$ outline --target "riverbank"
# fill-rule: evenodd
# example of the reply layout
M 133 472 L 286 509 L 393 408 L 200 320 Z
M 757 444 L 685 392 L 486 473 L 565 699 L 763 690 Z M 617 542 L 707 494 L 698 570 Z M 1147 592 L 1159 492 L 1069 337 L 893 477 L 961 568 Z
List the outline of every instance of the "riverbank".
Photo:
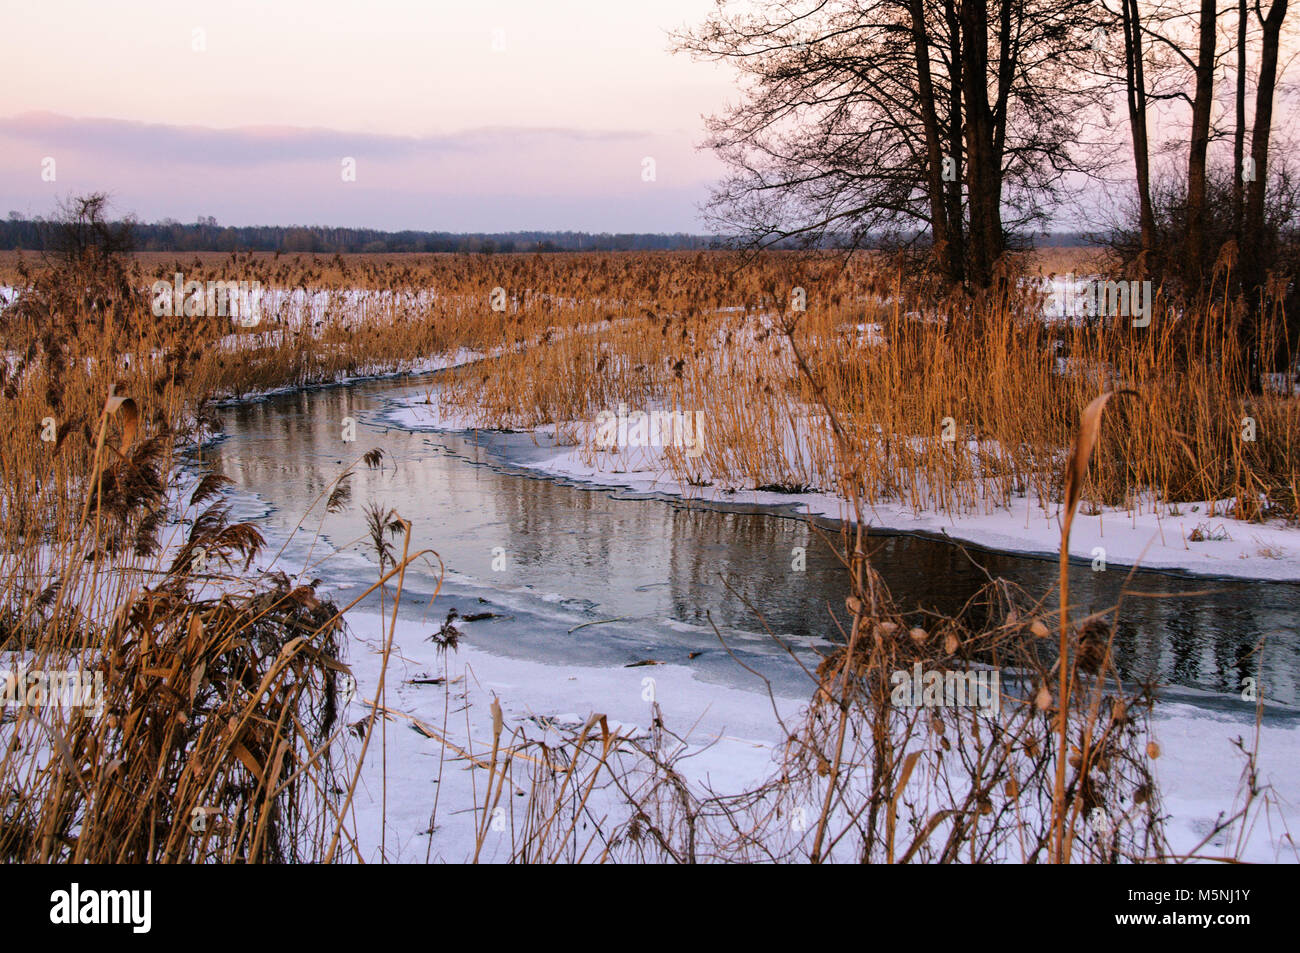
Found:
M 512 803 L 526 800 L 507 787 L 499 831 L 484 819 L 495 699 L 502 711 L 504 747 L 520 745 L 524 737 L 554 745 L 577 734 L 594 714 L 604 715 L 611 730 L 645 745 L 655 733 L 657 716 L 671 735 L 666 742 L 697 797 L 711 794 L 738 795 L 770 779 L 779 766 L 775 754 L 786 736 L 773 711 L 792 724 L 807 700 L 779 694 L 770 700 L 757 679 L 750 691 L 701 682 L 688 666 L 671 664 L 614 669 L 504 657 L 474 646 L 475 623 L 462 624 L 465 635 L 457 650 L 443 654 L 428 638 L 429 625 L 398 619 L 387 680 L 387 861 L 462 860 L 474 855 L 479 829 L 486 827 L 480 860 L 503 860 L 511 854 L 510 832 L 521 822 Z M 1176 703 L 1161 703 L 1152 722 L 1152 736 L 1162 752 L 1155 764 L 1172 852 L 1221 857 L 1239 848 L 1241 860 L 1263 863 L 1300 862 L 1291 834 L 1300 830 L 1300 721 L 1262 726 L 1259 736 L 1259 782 L 1277 802 L 1247 826 L 1235 825 L 1212 835 L 1222 811 L 1230 814 L 1240 789 L 1243 760 L 1235 740 L 1253 746 L 1254 727 L 1250 719 Z M 357 694 L 344 715 L 350 723 L 367 715 L 376 692 L 386 621 L 374 614 L 353 614 L 350 665 L 358 680 Z M 354 806 L 366 862 L 379 862 L 385 781 L 375 735 Z M 590 842 L 598 819 L 610 830 L 623 820 L 616 799 L 603 789 L 591 798 L 575 843 Z M 581 859 L 597 860 L 605 847 L 597 837 Z M 934 736 L 918 736 L 917 750 L 938 750 Z M 903 816 L 899 823 L 925 820 Z M 580 846 L 566 859 L 579 859 Z
M 1180 571 L 1199 575 L 1280 581 L 1300 581 L 1300 528 L 1279 520 L 1248 522 L 1225 515 L 1226 501 L 1203 501 L 1143 510 L 1101 507 L 1094 513 L 1081 509 L 1074 519 L 1070 543 L 1071 558 L 1090 562 L 1098 572 L 1133 567 Z M 614 454 L 592 454 L 587 444 L 598 423 L 581 421 L 527 428 L 536 442 L 537 452 L 507 462 L 542 474 L 643 493 L 657 493 L 703 502 L 793 508 L 804 514 L 839 519 L 852 519 L 848 501 L 834 493 L 761 491 L 735 486 L 702 472 L 693 482 L 684 482 L 662 447 L 639 447 Z M 1051 555 L 1059 552 L 1061 504 L 1041 506 L 1025 495 L 1011 509 L 989 502 L 985 512 L 929 512 L 894 502 L 874 504 L 865 513 L 872 528 L 884 531 L 927 533 L 1014 554 Z M 381 416 L 387 423 L 409 429 L 451 432 L 474 431 L 476 416 L 433 399 L 428 391 L 391 401 Z

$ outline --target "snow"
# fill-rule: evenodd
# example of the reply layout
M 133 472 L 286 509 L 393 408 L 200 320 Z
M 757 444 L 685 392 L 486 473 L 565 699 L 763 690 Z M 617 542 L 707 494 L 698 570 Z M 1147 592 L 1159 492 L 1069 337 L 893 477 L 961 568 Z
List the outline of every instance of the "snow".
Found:
M 1250 720 L 1225 713 L 1209 712 L 1198 706 L 1167 702 L 1157 706 L 1152 734 L 1162 749 L 1154 771 L 1167 813 L 1166 833 L 1175 852 L 1193 852 L 1220 820 L 1232 816 L 1242 805 L 1240 796 L 1246 760 L 1235 741 L 1240 740 L 1248 752 L 1255 746 L 1255 726 Z M 1299 862 L 1300 852 L 1300 731 L 1300 722 L 1290 718 L 1286 724 L 1263 723 L 1258 732 L 1259 786 L 1267 789 L 1262 796 L 1275 802 L 1252 823 L 1234 824 L 1198 848 L 1201 856 L 1231 856 L 1240 844 L 1242 860 L 1259 863 Z
M 757 683 L 752 691 L 703 682 L 684 664 L 613 668 L 505 657 L 474 648 L 474 623 L 466 624 L 459 649 L 442 657 L 425 635 L 432 626 L 398 618 L 387 680 L 387 861 L 463 861 L 473 856 L 485 798 L 486 770 L 469 770 L 468 754 L 486 764 L 492 745 L 491 700 L 498 700 L 504 716 L 503 747 L 517 731 L 556 743 L 561 736 L 550 724 L 576 731 L 594 713 L 606 715 L 611 729 L 629 737 L 650 738 L 653 716 L 647 693 L 651 685 L 667 728 L 685 741 L 678 767 L 698 793 L 734 794 L 757 787 L 774 771 L 774 753 L 785 738 L 773 712 L 773 704 L 789 724 L 807 700 L 778 692 L 772 701 Z M 1240 737 L 1250 749 L 1255 729 L 1249 718 L 1176 702 L 1157 706 L 1151 733 L 1162 749 L 1156 765 L 1171 850 L 1192 852 L 1225 812 L 1230 815 L 1240 791 L 1242 757 L 1233 742 Z M 1201 856 L 1220 856 L 1240 844 L 1242 859 L 1259 862 L 1295 862 L 1300 858 L 1288 832 L 1300 829 L 1300 721 L 1292 718 L 1260 729 L 1259 781 L 1274 804 L 1257 804 L 1245 829 L 1235 825 L 1201 848 Z M 356 639 L 351 663 L 358 691 L 344 716 L 347 723 L 368 716 L 378 679 L 386 620 L 372 614 L 349 617 Z M 353 806 L 364 861 L 378 861 L 385 784 L 378 720 Z M 509 822 L 504 833 L 488 828 L 480 859 L 499 862 L 509 857 Z M 504 815 L 515 824 L 524 799 L 515 788 L 514 797 L 503 796 Z M 414 685 L 412 678 L 447 677 L 442 685 Z M 592 818 L 614 806 L 598 798 Z M 433 843 L 426 834 L 437 799 Z
M 340 374 L 329 380 L 312 383 L 309 388 L 331 387 L 396 377 L 422 375 L 472 362 L 481 358 L 483 354 L 467 349 L 461 349 L 455 352 L 402 363 L 396 367 L 388 365 L 374 368 L 364 368 L 353 374 Z M 302 385 L 290 384 L 278 387 L 262 389 L 223 397 L 213 400 L 213 406 L 231 406 L 297 392 L 304 389 Z
M 499 699 L 506 722 L 505 738 L 517 727 L 531 737 L 559 741 L 558 732 L 543 725 L 581 726 L 593 712 L 606 714 L 610 728 L 630 737 L 648 736 L 651 717 L 646 694 L 651 686 L 672 727 L 703 754 L 690 761 L 692 778 L 721 790 L 738 790 L 769 771 L 773 746 L 778 740 L 765 695 L 698 682 L 686 666 L 664 665 L 618 668 L 565 665 L 488 654 L 465 643 L 447 655 L 445 672 L 434 645 L 423 640 L 429 628 L 399 619 L 387 684 L 387 707 L 419 720 L 462 750 L 483 758 L 492 751 L 491 698 Z M 442 745 L 397 717 L 388 724 L 388 861 L 422 861 L 430 846 L 423 832 L 428 829 L 435 793 L 439 796 L 432 860 L 462 861 L 474 855 L 476 805 L 481 807 L 486 772 L 466 771 L 467 761 L 451 748 L 439 780 Z M 360 838 L 370 852 L 363 859 L 377 861 L 383 779 L 377 723 L 355 804 Z M 350 626 L 364 638 L 365 652 L 351 662 L 359 687 L 345 720 L 367 716 L 377 682 L 384 620 L 372 615 L 350 617 Z M 508 835 L 490 831 L 481 859 L 502 861 L 508 853 Z M 445 686 L 413 685 L 408 681 L 423 673 L 449 677 Z M 781 700 L 786 715 L 798 711 L 797 699 Z M 475 623 L 463 624 L 470 640 Z

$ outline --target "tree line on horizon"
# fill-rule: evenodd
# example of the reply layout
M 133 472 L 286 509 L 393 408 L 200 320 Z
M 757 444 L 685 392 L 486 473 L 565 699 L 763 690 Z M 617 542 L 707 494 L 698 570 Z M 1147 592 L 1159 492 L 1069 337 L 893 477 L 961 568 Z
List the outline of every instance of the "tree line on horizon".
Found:
M 267 251 L 287 253 L 493 253 L 603 251 L 694 250 L 722 246 L 722 238 L 684 233 L 607 233 L 539 231 L 461 233 L 413 230 L 389 231 L 377 229 L 318 226 L 220 226 L 212 216 L 187 225 L 171 219 L 145 224 L 129 216 L 117 222 L 130 230 L 134 250 L 142 252 Z M 65 217 L 57 213 L 50 218 L 24 218 L 14 211 L 0 224 L 0 249 L 42 251 L 51 248 L 52 232 Z
M 601 233 L 566 231 L 528 231 L 485 233 L 461 233 L 413 230 L 389 231 L 374 229 L 318 226 L 221 226 L 210 216 L 188 225 L 171 220 L 143 224 L 128 217 L 118 222 L 130 230 L 133 250 L 144 252 L 217 252 L 252 251 L 319 254 L 384 253 L 440 253 L 483 254 L 636 251 L 692 251 L 729 248 L 740 243 L 722 236 L 681 233 Z M 0 250 L 49 251 L 57 241 L 52 232 L 67 216 L 24 218 L 12 211 L 7 220 L 0 220 Z M 1032 237 L 1039 246 L 1072 247 L 1086 245 L 1088 238 L 1081 232 L 1044 232 Z M 833 233 L 820 237 L 817 248 L 845 248 L 865 242 L 846 233 Z M 807 243 L 793 239 L 775 244 L 777 248 L 805 247 Z

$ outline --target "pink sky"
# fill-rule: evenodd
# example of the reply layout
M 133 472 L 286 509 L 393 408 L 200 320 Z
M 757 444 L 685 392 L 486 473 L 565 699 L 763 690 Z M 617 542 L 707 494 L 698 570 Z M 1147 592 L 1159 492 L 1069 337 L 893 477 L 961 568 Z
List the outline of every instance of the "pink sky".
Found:
M 59 197 L 94 190 L 110 191 L 116 210 L 150 220 L 214 215 L 222 224 L 320 224 L 463 231 L 534 229 L 617 231 L 701 231 L 696 208 L 722 170 L 716 160 L 695 148 L 703 137 L 701 114 L 719 111 L 734 94 L 732 74 L 669 52 L 667 31 L 702 21 L 713 0 L 492 0 L 471 4 L 441 0 L 226 0 L 136 0 L 120 4 L 95 0 L 8 0 L 0 43 L 0 213 L 48 214 Z M 343 158 L 355 158 L 356 181 L 343 181 Z M 654 158 L 654 182 L 642 178 L 645 158 Z

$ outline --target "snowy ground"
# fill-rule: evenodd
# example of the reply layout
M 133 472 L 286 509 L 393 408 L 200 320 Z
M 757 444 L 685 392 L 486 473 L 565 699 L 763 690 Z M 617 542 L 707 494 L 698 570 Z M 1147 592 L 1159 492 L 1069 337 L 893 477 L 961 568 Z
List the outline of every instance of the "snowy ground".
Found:
M 388 723 L 388 860 L 422 861 L 430 847 L 425 834 L 438 797 L 432 860 L 459 861 L 472 857 L 486 771 L 469 771 L 465 752 L 485 760 L 492 748 L 491 701 L 497 697 L 504 713 L 507 737 L 519 727 L 531 738 L 559 739 L 557 732 L 544 730 L 547 721 L 572 728 L 583 724 L 593 712 L 606 714 L 611 729 L 638 739 L 648 735 L 651 718 L 646 695 L 651 686 L 671 728 L 703 753 L 688 761 L 692 779 L 724 791 L 737 791 L 767 774 L 779 735 L 765 694 L 697 682 L 689 667 L 669 665 L 617 668 L 551 664 L 490 654 L 473 648 L 473 630 L 476 623 L 461 623 L 468 641 L 443 661 L 426 635 L 436 627 L 399 619 L 387 684 L 387 708 L 418 720 L 452 743 L 446 746 L 415 729 L 409 719 L 395 714 Z M 380 663 L 382 619 L 372 615 L 351 617 L 350 625 L 359 635 L 351 662 L 358 681 L 357 695 L 346 716 L 350 722 L 368 714 Z M 377 725 L 355 806 L 358 830 L 367 849 L 364 860 L 378 860 L 383 769 Z M 481 858 L 502 859 L 508 852 L 508 835 L 490 832 Z M 449 684 L 441 686 L 410 684 L 412 678 L 448 676 Z M 785 715 L 794 715 L 802 700 L 780 699 Z
M 689 757 L 678 762 L 691 782 L 719 793 L 738 793 L 769 777 L 782 735 L 766 693 L 700 682 L 688 667 L 675 665 L 615 669 L 506 658 L 474 648 L 474 623 L 464 624 L 465 642 L 444 661 L 427 637 L 432 626 L 399 619 L 387 682 L 387 855 L 388 861 L 463 860 L 473 856 L 484 804 L 486 771 L 469 771 L 467 754 L 484 761 L 491 749 L 493 697 L 502 705 L 506 737 L 520 727 L 532 738 L 542 738 L 546 721 L 577 727 L 593 713 L 606 714 L 613 729 L 637 737 L 648 736 L 652 724 L 646 680 L 650 678 L 667 727 L 687 740 Z M 1254 728 L 1250 720 L 1174 702 L 1160 707 L 1152 731 L 1162 750 L 1156 767 L 1168 820 L 1166 832 L 1176 853 L 1196 849 L 1222 814 L 1232 814 L 1240 787 L 1241 759 L 1233 739 L 1253 745 Z M 1260 781 L 1280 803 L 1258 814 L 1248 830 L 1230 829 L 1199 848 L 1202 856 L 1223 856 L 1242 836 L 1242 858 L 1259 862 L 1296 862 L 1300 857 L 1291 836 L 1300 837 L 1300 728 L 1293 718 L 1288 726 L 1263 727 L 1260 739 Z M 384 768 L 380 730 L 377 725 L 353 809 L 365 861 L 379 861 Z M 350 723 L 368 714 L 378 678 L 384 621 L 375 615 L 352 616 L 350 623 L 357 635 L 350 661 L 358 682 L 357 694 L 345 716 Z M 481 860 L 503 860 L 509 853 L 509 821 L 505 833 L 488 827 Z M 794 717 L 807 699 L 777 695 L 777 705 L 786 721 Z M 412 684 L 412 679 L 447 677 L 443 685 Z M 432 845 L 427 833 L 437 800 Z M 416 721 L 438 737 L 416 729 Z M 505 818 L 514 810 L 506 800 Z
M 403 364 L 399 367 L 385 367 L 381 369 L 362 370 L 352 374 L 340 375 L 329 381 L 314 383 L 311 387 L 341 386 L 366 381 L 430 373 L 450 367 L 472 362 L 482 357 L 482 353 L 464 349 L 456 352 L 425 358 Z M 213 401 L 215 406 L 227 406 L 265 399 L 302 390 L 298 384 L 247 392 Z

